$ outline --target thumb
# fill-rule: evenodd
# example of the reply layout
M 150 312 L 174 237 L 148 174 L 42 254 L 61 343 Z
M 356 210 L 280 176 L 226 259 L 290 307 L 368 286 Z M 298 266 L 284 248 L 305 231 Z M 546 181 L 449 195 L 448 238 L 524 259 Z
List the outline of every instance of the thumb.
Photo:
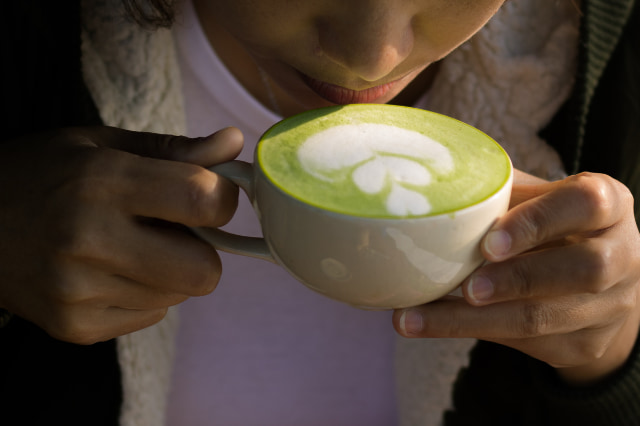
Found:
M 92 142 L 98 146 L 112 148 L 145 157 L 185 162 L 207 167 L 234 159 L 241 151 L 243 144 L 243 136 L 239 129 L 232 127 L 225 128 L 205 137 L 194 138 L 146 132 L 138 132 L 109 127 L 93 128 L 95 133 L 92 138 Z

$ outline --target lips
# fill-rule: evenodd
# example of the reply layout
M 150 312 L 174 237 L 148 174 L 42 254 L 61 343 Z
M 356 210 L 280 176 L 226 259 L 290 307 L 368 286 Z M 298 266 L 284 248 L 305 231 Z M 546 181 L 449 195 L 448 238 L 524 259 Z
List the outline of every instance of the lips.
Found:
M 321 97 L 330 102 L 341 105 L 360 103 L 371 103 L 383 97 L 392 89 L 396 82 L 395 81 L 359 91 L 346 88 L 321 81 L 312 78 L 306 75 L 301 74 L 304 81 L 313 91 Z

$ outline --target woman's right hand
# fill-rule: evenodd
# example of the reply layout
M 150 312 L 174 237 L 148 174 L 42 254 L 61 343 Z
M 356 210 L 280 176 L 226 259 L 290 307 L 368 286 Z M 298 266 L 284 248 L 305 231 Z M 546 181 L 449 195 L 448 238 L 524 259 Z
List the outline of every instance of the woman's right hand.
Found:
M 98 127 L 68 129 L 23 138 L 0 146 L 0 307 L 36 324 L 57 339 L 83 344 L 103 341 L 147 327 L 161 320 L 169 307 L 190 297 L 208 294 L 215 288 L 221 273 L 220 261 L 216 251 L 186 230 L 185 226 L 221 226 L 231 218 L 237 205 L 238 187 L 204 168 L 236 158 L 242 146 L 242 134 L 235 128 L 224 129 L 209 137 L 195 139 Z

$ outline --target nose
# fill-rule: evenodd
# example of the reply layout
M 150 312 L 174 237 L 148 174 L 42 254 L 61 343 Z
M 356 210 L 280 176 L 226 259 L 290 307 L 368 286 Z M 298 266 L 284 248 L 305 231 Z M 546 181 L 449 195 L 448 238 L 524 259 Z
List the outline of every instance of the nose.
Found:
M 404 13 L 394 0 L 376 0 L 372 1 L 350 1 L 340 2 L 343 6 L 331 15 L 318 20 L 319 47 L 321 54 L 365 80 L 373 82 L 384 78 L 409 56 L 413 48 L 414 38 L 410 14 Z

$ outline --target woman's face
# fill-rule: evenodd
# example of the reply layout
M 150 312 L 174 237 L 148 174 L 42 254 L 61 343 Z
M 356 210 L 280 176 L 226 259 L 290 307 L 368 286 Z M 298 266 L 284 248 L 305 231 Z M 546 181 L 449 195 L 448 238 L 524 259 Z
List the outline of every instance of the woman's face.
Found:
M 428 73 L 422 73 L 427 67 L 445 56 L 478 31 L 496 12 L 506 0 L 193 0 L 208 38 L 222 60 L 243 85 L 266 105 L 265 82 L 260 79 L 258 68 L 262 69 L 277 86 L 275 93 L 279 107 L 291 113 L 326 105 L 352 103 L 385 103 L 391 101 L 418 77 L 424 79 Z

